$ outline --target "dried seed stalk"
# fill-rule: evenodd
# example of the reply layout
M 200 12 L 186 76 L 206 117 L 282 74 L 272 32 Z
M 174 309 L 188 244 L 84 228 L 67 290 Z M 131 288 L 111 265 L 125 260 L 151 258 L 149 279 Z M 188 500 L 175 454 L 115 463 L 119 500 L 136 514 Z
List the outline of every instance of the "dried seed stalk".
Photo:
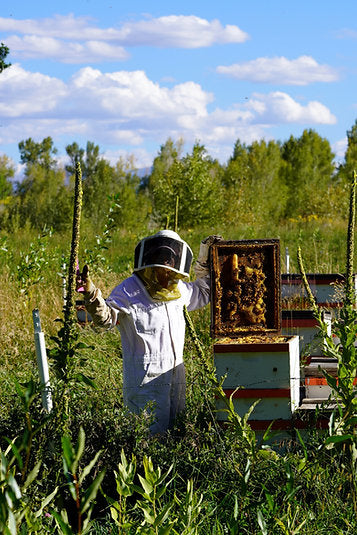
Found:
M 73 217 L 72 236 L 70 256 L 68 273 L 66 303 L 64 313 L 64 322 L 65 326 L 69 323 L 71 323 L 74 316 L 74 308 L 75 310 L 74 300 L 76 280 L 76 262 L 78 257 L 80 233 L 80 224 L 82 201 L 82 176 L 80 164 L 78 161 L 76 165 L 75 176 L 74 207 Z
M 350 196 L 349 217 L 348 229 L 347 238 L 347 251 L 346 274 L 346 288 L 345 305 L 352 305 L 355 300 L 355 294 L 353 280 L 354 247 L 355 216 L 356 190 L 357 178 L 357 174 L 355 170 L 353 173 L 353 177 Z
M 300 246 L 298 246 L 297 253 L 297 258 L 299 270 L 301 275 L 303 284 L 306 292 L 308 301 L 310 306 L 313 311 L 315 317 L 320 319 L 321 313 L 316 303 L 315 297 L 313 295 L 309 284 L 306 275 L 305 268 L 304 268 Z

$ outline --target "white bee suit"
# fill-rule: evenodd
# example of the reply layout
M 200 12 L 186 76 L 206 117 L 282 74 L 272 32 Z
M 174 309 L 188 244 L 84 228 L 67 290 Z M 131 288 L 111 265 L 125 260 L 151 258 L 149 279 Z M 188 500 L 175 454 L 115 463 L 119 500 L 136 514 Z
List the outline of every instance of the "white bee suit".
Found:
M 139 413 L 151 400 L 154 405 L 155 421 L 151 427 L 151 433 L 163 432 L 171 426 L 178 412 L 184 409 L 186 383 L 183 356 L 185 333 L 184 305 L 191 311 L 207 305 L 210 297 L 210 276 L 202 277 L 193 282 L 177 281 L 181 296 L 179 298 L 167 301 L 157 301 L 153 300 L 139 277 L 133 274 L 114 289 L 106 301 L 101 297 L 100 290 L 95 290 L 86 305 L 95 322 L 109 328 L 118 324 L 121 335 L 123 354 L 123 393 L 124 403 L 132 412 Z

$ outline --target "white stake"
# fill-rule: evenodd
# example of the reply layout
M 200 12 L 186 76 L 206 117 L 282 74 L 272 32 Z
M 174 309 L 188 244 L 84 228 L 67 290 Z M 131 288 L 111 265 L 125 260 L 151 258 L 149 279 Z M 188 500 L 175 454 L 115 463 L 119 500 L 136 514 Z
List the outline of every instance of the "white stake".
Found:
M 285 250 L 286 256 L 286 273 L 289 274 L 289 262 L 290 260 L 288 248 L 287 246 Z
M 46 349 L 45 343 L 44 334 L 41 329 L 41 325 L 39 311 L 38 309 L 34 309 L 33 312 L 34 334 L 35 343 L 37 359 L 37 363 L 39 371 L 40 379 L 42 387 L 42 403 L 43 407 L 47 412 L 51 412 L 52 407 L 53 407 L 48 368 Z

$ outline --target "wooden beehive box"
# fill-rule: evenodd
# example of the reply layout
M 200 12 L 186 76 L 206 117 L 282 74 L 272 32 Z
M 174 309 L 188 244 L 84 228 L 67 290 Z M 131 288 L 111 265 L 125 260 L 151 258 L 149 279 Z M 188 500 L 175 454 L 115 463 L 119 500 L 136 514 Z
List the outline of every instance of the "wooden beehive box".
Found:
M 263 240 L 221 241 L 211 246 L 211 335 L 215 338 L 228 337 L 232 338 L 252 334 L 272 334 L 280 332 L 281 324 L 280 254 L 279 239 Z

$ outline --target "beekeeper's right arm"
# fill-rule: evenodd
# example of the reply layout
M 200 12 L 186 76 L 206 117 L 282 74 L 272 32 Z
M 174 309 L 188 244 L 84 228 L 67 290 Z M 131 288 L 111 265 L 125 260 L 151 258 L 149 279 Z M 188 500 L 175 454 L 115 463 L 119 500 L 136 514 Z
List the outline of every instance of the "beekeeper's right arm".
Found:
M 223 238 L 219 235 L 211 235 L 201 241 L 198 258 L 194 266 L 194 270 L 197 278 L 194 282 L 188 283 L 190 290 L 188 308 L 189 311 L 205 306 L 210 301 L 210 288 L 211 284 L 209 266 L 209 254 L 210 246 L 217 242 L 221 241 Z
M 81 293 L 83 293 L 86 309 L 91 316 L 95 325 L 106 328 L 112 328 L 118 323 L 118 311 L 108 306 L 105 300 L 102 296 L 100 289 L 95 287 L 89 275 L 89 269 L 87 265 L 85 265 L 82 272 L 77 277 L 77 289 L 81 287 Z

